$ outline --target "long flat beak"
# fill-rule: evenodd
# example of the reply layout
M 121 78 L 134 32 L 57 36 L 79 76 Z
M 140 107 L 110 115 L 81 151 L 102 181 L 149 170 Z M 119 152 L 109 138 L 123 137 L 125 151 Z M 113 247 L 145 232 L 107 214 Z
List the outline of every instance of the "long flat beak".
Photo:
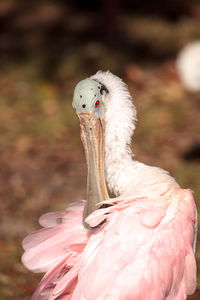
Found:
M 83 224 L 85 228 L 90 229 L 92 228 L 89 225 L 85 220 L 93 211 L 97 210 L 101 206 L 100 202 L 109 198 L 107 190 L 105 181 L 104 160 L 104 155 L 105 133 L 105 126 L 104 121 L 98 118 L 92 113 L 77 113 L 80 121 L 81 137 L 85 151 L 86 158 L 87 162 L 88 171 L 87 182 L 87 198 L 86 203 L 84 208 L 83 219 Z

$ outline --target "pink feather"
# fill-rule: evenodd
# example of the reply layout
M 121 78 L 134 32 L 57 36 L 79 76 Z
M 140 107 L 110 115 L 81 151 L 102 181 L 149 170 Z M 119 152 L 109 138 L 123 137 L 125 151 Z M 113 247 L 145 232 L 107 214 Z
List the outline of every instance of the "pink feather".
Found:
M 83 201 L 70 205 L 66 212 L 47 214 L 41 218 L 43 225 L 52 225 L 28 236 L 24 241 L 25 253 L 23 257 L 24 264 L 33 271 L 47 271 L 33 296 L 33 300 L 53 299 L 72 300 L 104 300 L 130 300 L 158 300 L 162 299 L 171 300 L 183 300 L 186 296 L 194 292 L 196 284 L 196 267 L 193 250 L 196 215 L 194 201 L 190 191 L 176 188 L 157 199 L 147 197 L 121 200 L 106 208 L 95 211 L 87 220 L 93 225 L 100 219 L 108 219 L 101 227 L 88 231 L 83 228 L 82 221 Z

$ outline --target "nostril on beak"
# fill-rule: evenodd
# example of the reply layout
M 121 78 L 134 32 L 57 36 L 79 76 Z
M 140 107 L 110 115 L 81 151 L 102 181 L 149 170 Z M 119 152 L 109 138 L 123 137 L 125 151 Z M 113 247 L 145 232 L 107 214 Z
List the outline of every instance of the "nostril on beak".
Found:
M 83 104 L 82 107 L 85 108 L 86 106 L 86 104 Z

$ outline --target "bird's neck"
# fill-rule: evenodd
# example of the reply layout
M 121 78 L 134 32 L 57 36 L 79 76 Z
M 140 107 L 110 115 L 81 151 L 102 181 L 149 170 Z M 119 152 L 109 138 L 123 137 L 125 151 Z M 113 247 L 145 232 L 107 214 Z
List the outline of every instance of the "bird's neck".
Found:
M 110 191 L 117 195 L 117 196 L 123 194 L 126 190 L 126 189 L 128 182 L 129 175 L 133 172 L 133 168 L 135 170 L 139 167 L 140 163 L 136 161 L 132 160 L 131 150 L 130 152 L 129 146 L 126 145 L 121 143 L 121 142 L 117 136 L 113 135 L 111 139 L 106 143 L 105 152 L 105 165 L 106 181 Z
M 122 143 L 117 136 L 113 135 L 109 142 L 107 141 L 105 149 L 105 172 L 107 185 L 110 191 L 114 193 L 117 196 L 124 194 L 130 193 L 135 196 L 141 197 L 151 195 L 158 196 L 165 193 L 171 189 L 178 186 L 174 178 L 170 176 L 168 172 L 160 168 L 147 165 L 132 159 L 132 155 L 130 149 L 128 145 Z
M 136 110 L 133 104 L 131 96 L 126 86 L 121 79 L 109 72 L 98 72 L 90 78 L 103 83 L 109 92 L 102 97 L 105 108 L 105 169 L 106 181 L 110 191 L 116 195 L 120 195 L 130 192 L 135 195 L 154 194 L 152 193 L 161 194 L 173 187 L 178 186 L 174 179 L 165 171 L 159 168 L 148 166 L 132 159 L 132 155 L 130 150 L 131 138 L 135 128 L 136 116 Z
M 100 72 L 91 77 L 91 78 L 104 84 L 108 91 L 108 93 L 102 97 L 105 108 L 105 171 L 107 184 L 111 192 L 117 195 L 121 194 L 125 191 L 127 183 L 126 177 L 130 175 L 129 170 L 133 170 L 133 166 L 137 166 L 137 162 L 133 162 L 132 160 L 130 148 L 132 134 L 135 128 L 136 116 L 136 110 L 133 104 L 131 96 L 126 86 L 121 79 L 109 72 Z M 127 174 L 127 176 L 122 176 L 122 174 Z

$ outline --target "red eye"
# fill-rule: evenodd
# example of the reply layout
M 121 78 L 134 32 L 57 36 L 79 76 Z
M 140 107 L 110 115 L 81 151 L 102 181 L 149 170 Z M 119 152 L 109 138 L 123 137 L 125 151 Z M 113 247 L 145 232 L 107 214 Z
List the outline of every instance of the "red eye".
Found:
M 100 104 L 100 101 L 98 99 L 95 103 L 95 108 L 98 108 Z

